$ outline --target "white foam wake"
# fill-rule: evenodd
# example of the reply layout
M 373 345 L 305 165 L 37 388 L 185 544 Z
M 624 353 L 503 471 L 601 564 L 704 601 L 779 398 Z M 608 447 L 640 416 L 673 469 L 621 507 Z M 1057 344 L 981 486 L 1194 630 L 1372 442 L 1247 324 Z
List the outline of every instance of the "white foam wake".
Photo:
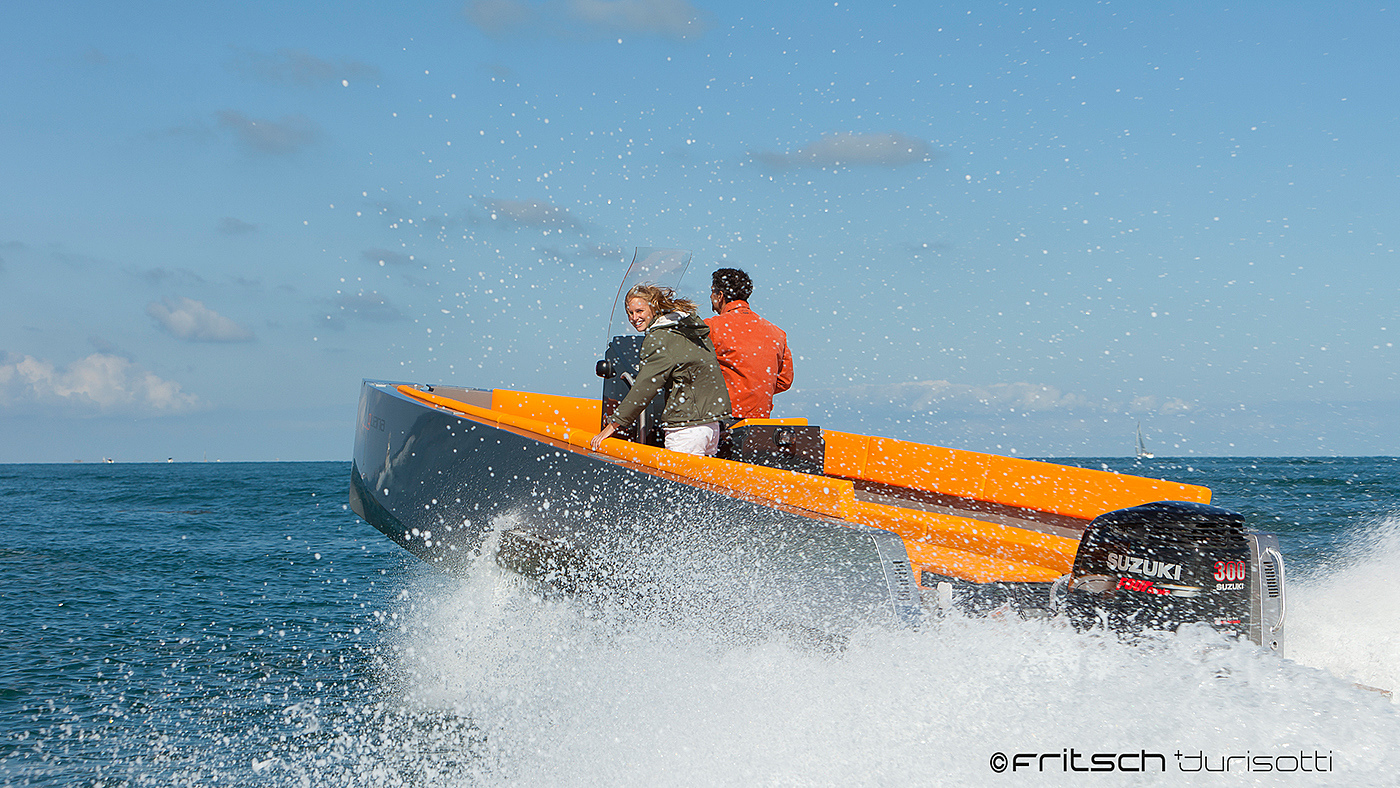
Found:
M 1384 662 L 1394 650 L 1356 632 L 1355 645 L 1330 651 L 1320 645 L 1333 636 L 1323 602 L 1344 591 L 1359 602 L 1371 586 L 1365 569 L 1331 575 L 1324 588 L 1294 594 L 1290 643 L 1295 659 L 1282 659 L 1196 626 L 1129 645 L 1112 636 L 1077 633 L 1057 622 L 950 618 L 916 631 L 875 629 L 857 632 L 842 649 L 821 648 L 777 634 L 735 633 L 716 620 L 694 626 L 656 617 L 641 606 L 544 599 L 486 561 L 466 580 L 425 577 L 410 591 L 395 671 L 410 705 L 469 719 L 476 734 L 472 783 L 576 785 L 981 784 L 996 777 L 989 764 L 995 753 L 1162 753 L 1168 762 L 1160 784 L 1178 784 L 1189 777 L 1176 754 L 1284 756 L 1304 751 L 1329 756 L 1330 775 L 1315 784 L 1385 779 L 1400 723 L 1389 701 L 1350 682 L 1387 683 L 1395 662 L 1368 675 L 1359 669 Z M 1051 769 L 1023 784 L 1081 784 L 1086 775 Z M 1381 610 L 1352 619 L 1373 636 L 1388 634 Z M 1291 776 L 1252 772 L 1231 778 L 1240 784 L 1268 784 Z
M 1342 678 L 1387 690 L 1400 690 L 1400 587 L 1395 578 L 1395 567 L 1400 564 L 1400 518 L 1389 518 L 1359 529 L 1345 553 L 1322 572 L 1290 583 L 1288 594 L 1289 613 L 1287 621 L 1288 655 L 1302 664 L 1323 668 Z

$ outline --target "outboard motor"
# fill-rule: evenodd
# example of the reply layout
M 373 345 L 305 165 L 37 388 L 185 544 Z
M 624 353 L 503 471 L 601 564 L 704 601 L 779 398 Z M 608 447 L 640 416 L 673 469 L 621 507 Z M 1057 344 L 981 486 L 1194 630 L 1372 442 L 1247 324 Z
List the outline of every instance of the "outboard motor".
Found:
M 621 401 L 625 398 L 634 383 L 640 367 L 640 351 L 644 337 L 639 334 L 628 336 L 613 336 L 603 359 L 597 362 L 595 372 L 603 381 L 602 404 L 602 425 L 616 410 Z M 664 445 L 664 433 L 660 426 L 660 420 L 664 407 L 666 392 L 664 387 L 631 426 L 620 429 L 615 433 L 615 437 L 646 444 L 660 446 Z
M 1109 512 L 1094 519 L 1083 535 L 1068 580 L 1063 608 L 1075 626 L 1081 629 L 1103 624 L 1116 631 L 1132 632 L 1147 629 L 1173 629 L 1184 623 L 1202 622 L 1228 633 L 1245 636 L 1282 654 L 1284 605 L 1282 559 L 1273 536 L 1246 533 L 1243 515 L 1200 503 L 1162 501 Z

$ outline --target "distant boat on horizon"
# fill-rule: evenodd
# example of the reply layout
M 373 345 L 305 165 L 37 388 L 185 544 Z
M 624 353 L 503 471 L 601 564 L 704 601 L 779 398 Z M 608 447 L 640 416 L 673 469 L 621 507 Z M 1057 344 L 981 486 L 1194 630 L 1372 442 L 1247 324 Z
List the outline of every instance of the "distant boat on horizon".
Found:
M 1141 429 L 1140 421 L 1137 426 L 1136 441 L 1136 451 L 1135 455 L 1137 459 L 1149 459 L 1154 457 L 1154 454 L 1146 448 Z

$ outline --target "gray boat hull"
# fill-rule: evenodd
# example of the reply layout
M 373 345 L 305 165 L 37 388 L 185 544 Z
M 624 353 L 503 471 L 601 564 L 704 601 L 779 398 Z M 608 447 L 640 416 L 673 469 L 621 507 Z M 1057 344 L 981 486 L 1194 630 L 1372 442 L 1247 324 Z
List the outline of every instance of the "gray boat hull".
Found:
M 362 387 L 349 502 L 356 513 L 421 559 L 451 571 L 463 571 L 485 550 L 498 552 L 499 563 L 564 590 L 597 589 L 708 610 L 731 609 L 824 632 L 843 631 L 867 622 L 917 624 L 923 612 L 903 541 L 896 534 L 746 498 L 723 489 L 592 452 L 516 428 L 478 421 L 401 394 L 394 383 L 367 380 Z M 489 406 L 489 392 L 440 388 L 461 401 Z

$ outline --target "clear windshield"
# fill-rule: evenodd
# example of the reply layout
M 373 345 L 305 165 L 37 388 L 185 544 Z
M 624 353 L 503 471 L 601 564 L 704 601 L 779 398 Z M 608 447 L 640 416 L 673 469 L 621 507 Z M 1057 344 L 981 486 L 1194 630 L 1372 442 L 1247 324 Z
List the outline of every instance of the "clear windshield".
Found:
M 617 293 L 609 324 L 608 338 L 632 331 L 626 315 L 625 295 L 634 285 L 646 283 L 678 290 L 680 282 L 692 260 L 692 253 L 687 250 L 638 247 L 635 252 L 633 261 Z

